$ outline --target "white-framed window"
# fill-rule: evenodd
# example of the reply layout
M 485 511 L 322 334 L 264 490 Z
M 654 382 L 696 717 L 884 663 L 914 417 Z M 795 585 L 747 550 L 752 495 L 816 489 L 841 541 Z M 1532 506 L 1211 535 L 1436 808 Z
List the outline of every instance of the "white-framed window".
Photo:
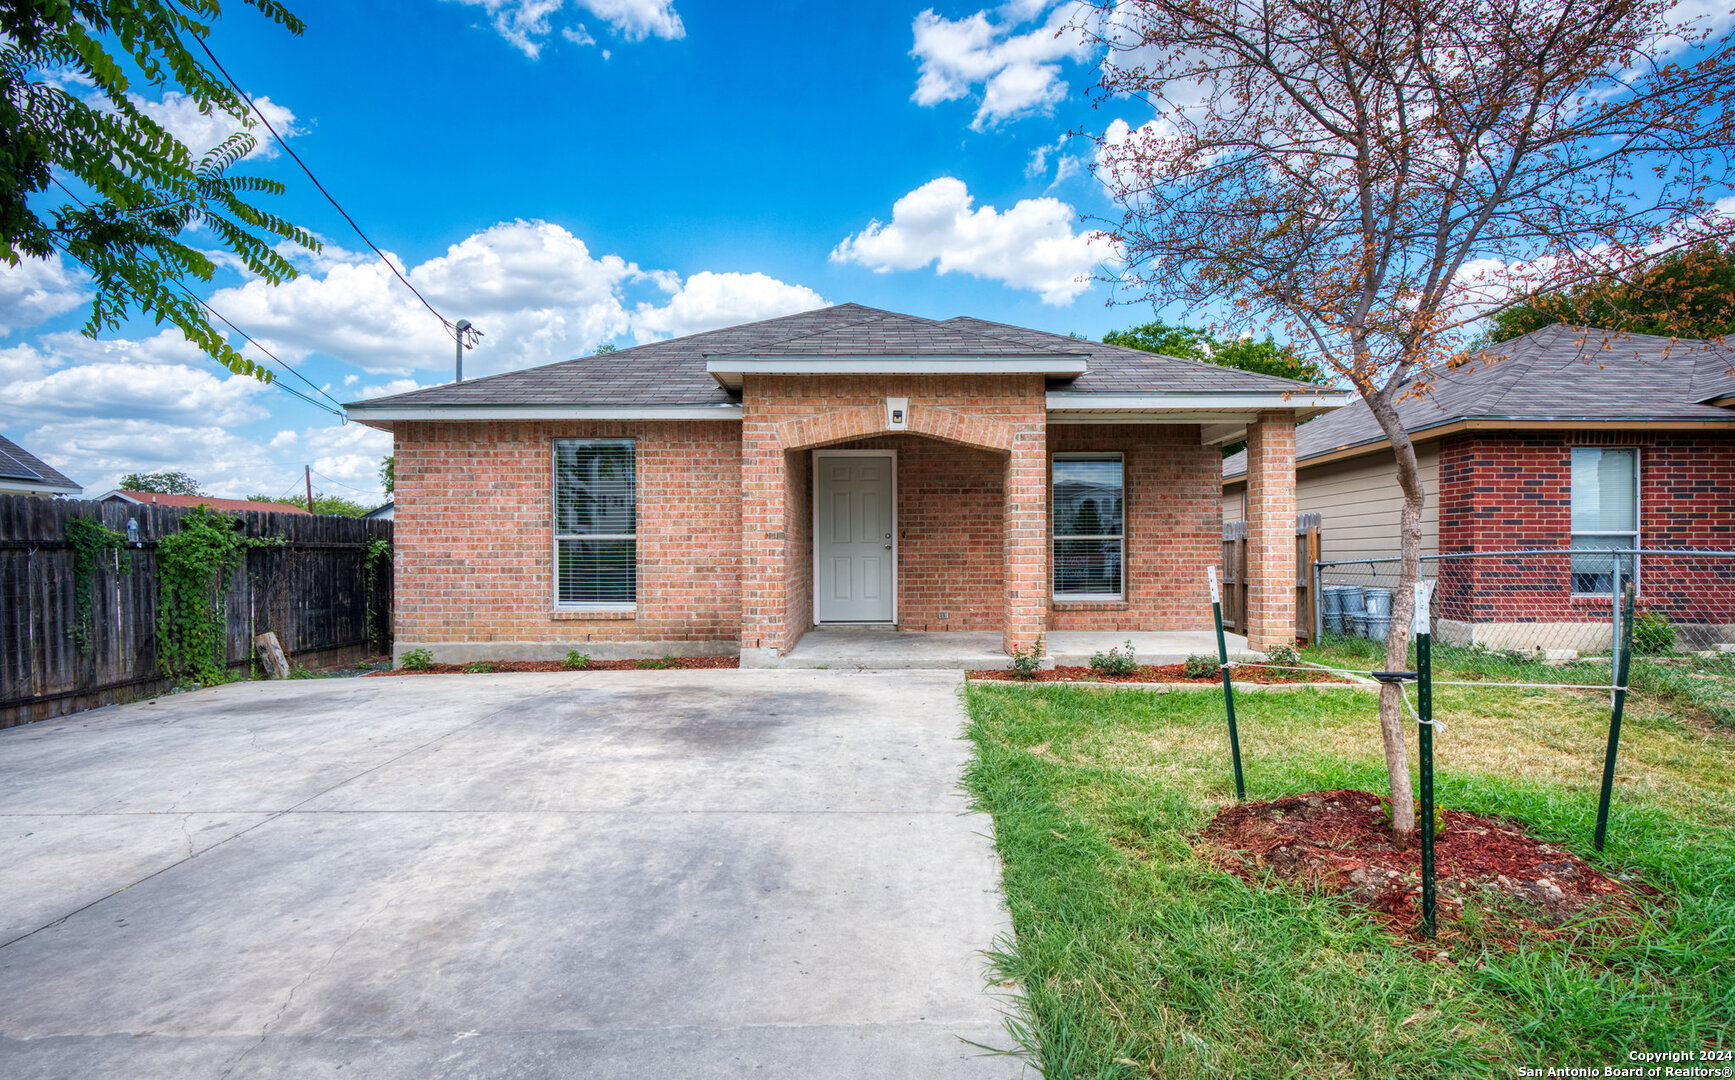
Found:
M 1578 549 L 1618 549 L 1639 547 L 1638 478 L 1638 452 L 1636 448 L 1579 447 L 1571 449 L 1571 547 Z M 1613 590 L 1614 572 L 1618 563 L 1623 580 L 1632 580 L 1636 570 L 1635 556 L 1605 554 L 1573 554 L 1571 567 L 1572 591 L 1578 594 L 1608 594 Z
M 1051 484 L 1053 512 L 1052 591 L 1056 601 L 1112 601 L 1124 598 L 1125 552 L 1123 454 L 1056 454 L 1053 459 Z
M 590 608 L 632 608 L 636 602 L 636 475 L 633 439 L 559 439 L 554 441 L 553 486 L 553 517 L 555 604 L 561 607 Z

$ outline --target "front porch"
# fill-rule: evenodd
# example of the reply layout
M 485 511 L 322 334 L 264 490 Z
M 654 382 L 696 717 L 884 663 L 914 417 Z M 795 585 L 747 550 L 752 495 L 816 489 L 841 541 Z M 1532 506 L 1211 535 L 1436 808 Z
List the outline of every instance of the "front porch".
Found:
M 1000 631 L 904 631 L 891 626 L 833 625 L 810 628 L 783 656 L 763 650 L 743 650 L 740 665 L 745 668 L 861 670 L 914 669 L 1001 669 L 1008 663 Z M 1215 635 L 1209 630 L 1170 631 L 1055 631 L 1046 635 L 1048 663 L 1054 666 L 1087 666 L 1092 655 L 1131 642 L 1139 663 L 1158 665 L 1181 663 L 1191 654 L 1216 655 Z M 1231 659 L 1263 658 L 1248 648 L 1246 637 L 1228 633 L 1226 640 Z

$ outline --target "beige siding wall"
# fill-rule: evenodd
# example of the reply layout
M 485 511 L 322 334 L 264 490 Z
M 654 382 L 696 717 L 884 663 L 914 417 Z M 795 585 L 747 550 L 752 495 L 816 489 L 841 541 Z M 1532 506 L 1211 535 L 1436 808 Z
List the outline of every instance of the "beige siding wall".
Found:
M 1298 513 L 1319 513 L 1322 517 L 1322 558 L 1326 560 L 1395 556 L 1399 554 L 1398 524 L 1403 497 L 1396 481 L 1396 465 L 1389 451 L 1330 464 L 1299 469 L 1296 504 Z M 1427 501 L 1423 521 L 1423 554 L 1438 553 L 1439 446 L 1437 442 L 1417 445 L 1418 463 Z M 1237 483 L 1224 490 L 1223 515 L 1226 522 L 1241 520 L 1244 484 Z

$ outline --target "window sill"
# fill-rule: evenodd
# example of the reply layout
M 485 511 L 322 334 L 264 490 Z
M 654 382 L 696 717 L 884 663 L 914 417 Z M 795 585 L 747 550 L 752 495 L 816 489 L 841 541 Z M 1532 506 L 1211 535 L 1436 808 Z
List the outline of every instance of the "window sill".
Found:
M 1119 611 L 1130 610 L 1132 606 L 1129 601 L 1123 598 L 1114 598 L 1106 597 L 1101 599 L 1057 598 L 1051 600 L 1052 609 L 1058 611 Z
M 622 607 L 574 608 L 558 608 L 551 611 L 549 616 L 552 621 L 592 620 L 629 620 L 636 619 L 636 606 Z

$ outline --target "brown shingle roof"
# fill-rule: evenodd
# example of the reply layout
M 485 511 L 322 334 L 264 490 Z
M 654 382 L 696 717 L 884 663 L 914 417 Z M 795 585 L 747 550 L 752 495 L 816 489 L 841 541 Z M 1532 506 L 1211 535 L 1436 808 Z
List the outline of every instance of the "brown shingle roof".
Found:
M 640 407 L 724 405 L 739 400 L 705 372 L 707 359 L 750 356 L 869 356 L 873 355 L 1021 357 L 1079 356 L 1087 361 L 1089 371 L 1064 386 L 1069 392 L 1117 394 L 1167 392 L 1281 392 L 1306 386 L 1289 380 L 965 317 L 936 321 L 854 304 L 840 305 L 497 375 L 353 403 L 369 407 L 570 405 Z
M 1735 355 L 1722 340 L 1677 339 L 1566 326 L 1551 326 L 1489 348 L 1458 368 L 1439 371 L 1427 393 L 1400 401 L 1397 408 L 1406 429 L 1413 433 L 1462 420 L 1556 421 L 1632 421 L 1687 420 L 1735 423 L 1735 411 L 1702 403 L 1725 392 L 1735 392 Z M 1383 433 L 1366 404 L 1359 401 L 1300 426 L 1297 432 L 1297 460 L 1302 461 L 1351 447 L 1385 441 Z M 1244 451 L 1224 460 L 1224 478 L 1237 478 L 1246 472 Z

